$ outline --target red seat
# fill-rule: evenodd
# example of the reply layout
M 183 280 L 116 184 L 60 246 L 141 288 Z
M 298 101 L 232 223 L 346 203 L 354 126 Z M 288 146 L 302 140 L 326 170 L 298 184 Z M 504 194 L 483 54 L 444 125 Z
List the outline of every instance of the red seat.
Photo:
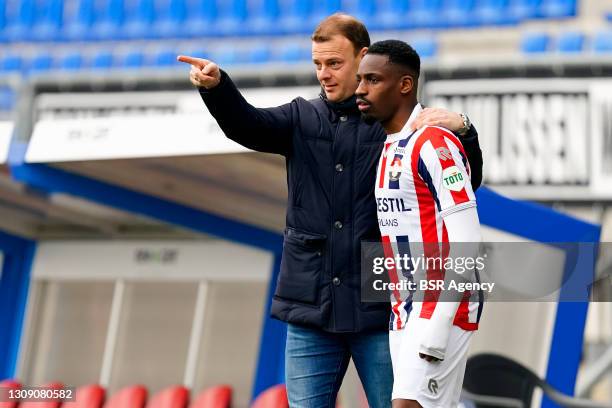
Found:
M 146 387 L 139 385 L 124 388 L 116 393 L 105 403 L 104 408 L 143 408 L 147 397 L 147 392 Z
M 8 394 L 5 394 L 8 390 L 17 390 L 21 388 L 21 384 L 19 382 L 12 380 L 8 380 L 8 379 L 0 382 L 0 388 L 3 389 L 3 397 L 8 397 Z M 17 402 L 0 402 L 0 408 L 13 408 L 17 407 Z M 5 388 L 7 391 L 4 391 Z
M 286 388 L 284 384 L 280 384 L 269 388 L 260 394 L 254 402 L 251 408 L 289 408 L 288 400 L 287 395 Z
M 205 389 L 199 393 L 195 400 L 191 403 L 190 408 L 228 408 L 231 406 L 232 398 L 232 388 L 227 385 L 220 385 Z
M 19 403 L 19 408 L 59 408 L 61 404 L 61 400 L 57 399 L 58 400 L 47 400 L 43 402 L 39 401 L 27 401 Z M 44 385 L 44 387 L 48 389 L 64 389 L 64 384 L 57 382 L 52 382 Z
M 146 408 L 185 408 L 187 405 L 189 397 L 189 390 L 182 386 L 172 386 L 161 391 L 154 395 L 151 400 L 147 403 Z
M 65 402 L 62 404 L 62 408 L 101 408 L 105 398 L 105 392 L 104 388 L 98 385 L 89 385 L 80 387 L 76 391 L 75 400 L 70 402 Z

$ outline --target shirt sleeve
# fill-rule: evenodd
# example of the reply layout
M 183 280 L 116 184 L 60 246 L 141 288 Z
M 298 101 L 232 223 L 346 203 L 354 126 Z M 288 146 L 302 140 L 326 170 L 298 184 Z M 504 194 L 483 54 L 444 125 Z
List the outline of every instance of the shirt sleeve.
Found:
M 442 128 L 434 127 L 426 127 L 419 136 L 415 144 L 413 162 L 419 177 L 426 186 L 433 197 L 440 215 L 444 217 L 459 210 L 476 206 L 476 202 L 470 179 L 469 163 L 462 145 L 458 138 L 450 132 Z

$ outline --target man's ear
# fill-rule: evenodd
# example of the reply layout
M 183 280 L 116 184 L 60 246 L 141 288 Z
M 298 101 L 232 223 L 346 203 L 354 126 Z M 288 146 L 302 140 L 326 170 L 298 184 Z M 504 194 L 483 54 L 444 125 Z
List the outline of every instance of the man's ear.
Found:
M 368 48 L 369 47 L 364 47 L 359 51 L 359 55 L 362 59 L 364 57 L 367 52 Z
M 400 86 L 400 92 L 403 94 L 407 94 L 411 92 L 415 85 L 413 77 L 409 75 L 405 75 L 401 77 Z

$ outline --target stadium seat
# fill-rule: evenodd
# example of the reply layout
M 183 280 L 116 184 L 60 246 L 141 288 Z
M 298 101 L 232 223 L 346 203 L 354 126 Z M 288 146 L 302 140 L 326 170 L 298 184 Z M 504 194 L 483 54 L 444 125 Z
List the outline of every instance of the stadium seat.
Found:
M 105 389 L 98 385 L 88 385 L 80 387 L 76 390 L 76 397 L 74 401 L 68 402 L 64 402 L 60 408 L 101 408 L 105 398 Z
M 443 27 L 444 23 L 441 18 L 443 8 L 442 0 L 410 0 L 410 9 L 408 15 L 408 23 L 404 28 L 438 28 Z
M 252 404 L 251 408 L 289 408 L 287 396 L 286 388 L 284 384 L 280 384 L 269 388 L 261 393 Z
M 16 11 L 16 15 L 8 15 L 5 27 L 2 34 L 3 38 L 11 42 L 25 41 L 29 39 L 29 35 L 34 22 L 35 14 L 35 8 L 36 4 L 34 0 L 19 0 L 12 4 L 17 4 Z
M 155 55 L 154 60 L 154 65 L 160 67 L 180 66 L 178 65 L 181 63 L 176 60 L 177 54 L 174 50 L 161 50 Z
M 213 30 L 212 34 L 224 36 L 238 36 L 247 34 L 245 25 L 247 20 L 247 0 L 224 0 L 219 2 L 217 6 L 219 12 L 218 16 L 213 25 Z
M 72 15 L 67 17 L 62 28 L 61 38 L 65 40 L 79 40 L 87 38 L 89 30 L 93 23 L 95 18 L 95 9 L 94 4 L 95 0 L 78 0 L 76 9 Z
M 53 400 L 37 401 L 36 400 L 30 401 L 20 402 L 19 408 L 60 408 L 61 402 L 59 399 L 54 401 Z M 44 385 L 45 388 L 54 389 L 63 389 L 64 385 L 59 382 L 52 382 Z
M 187 405 L 189 397 L 189 390 L 182 386 L 174 386 L 163 390 L 154 395 L 148 403 L 147 402 L 146 408 L 185 408 Z
M 257 1 L 248 1 L 248 13 L 249 17 L 246 22 L 246 32 L 251 35 L 277 35 L 282 33 L 277 24 L 280 13 L 280 6 L 278 0 L 261 0 Z
M 546 18 L 557 18 L 570 17 L 576 15 L 576 0 L 543 0 L 540 9 L 540 15 Z
M 11 73 L 15 73 L 21 71 L 23 68 L 23 60 L 20 56 L 12 54 L 6 54 L 0 61 L 0 72 Z
M 82 69 L 84 64 L 83 59 L 81 54 L 77 52 L 73 52 L 64 56 L 59 63 L 59 67 L 63 70 L 72 71 Z
M 192 0 L 194 4 L 190 4 L 188 8 L 190 11 L 187 16 L 184 26 L 183 24 L 182 32 L 185 36 L 196 37 L 214 34 L 214 23 L 218 13 L 216 0 Z
M 265 43 L 254 47 L 250 50 L 248 60 L 247 62 L 252 63 L 265 63 L 269 62 L 271 58 L 270 47 Z
M 62 25 L 64 0 L 46 0 L 42 5 L 42 7 L 37 7 L 35 14 L 36 18 L 29 36 L 32 40 L 43 41 L 56 40 L 60 38 L 60 29 Z
M 585 37 L 583 33 L 579 32 L 564 32 L 559 35 L 557 39 L 557 43 L 556 48 L 558 52 L 565 53 L 577 53 L 583 51 L 584 41 Z
M 469 393 L 468 398 L 475 402 L 477 407 L 504 406 L 519 406 L 528 407 L 532 406 L 532 397 L 536 388 L 540 388 L 547 397 L 554 401 L 555 405 L 571 408 L 600 408 L 609 407 L 609 404 L 574 398 L 561 393 L 536 375 L 533 371 L 506 357 L 494 354 L 479 354 L 471 357 L 467 360 L 463 389 Z M 510 405 L 513 401 L 515 405 Z
M 28 66 L 28 70 L 27 70 L 29 74 L 35 74 L 48 71 L 52 69 L 54 60 L 52 55 L 46 52 L 41 52 L 43 53 L 37 55 L 29 62 Z
M 537 17 L 539 12 L 539 8 L 541 0 L 510 0 L 507 10 L 508 16 L 512 19 L 518 22 L 528 19 L 531 19 Z
M 499 25 L 514 24 L 518 22 L 517 18 L 508 13 L 509 0 L 481 0 L 477 2 L 475 9 L 474 14 L 480 25 Z
M 16 390 L 21 388 L 21 384 L 17 381 L 8 379 L 9 380 L 4 380 L 0 382 L 0 387 L 10 389 Z M 18 404 L 16 403 L 18 402 L 0 402 L 0 408 L 16 408 Z
M 601 31 L 596 33 L 594 37 L 592 46 L 595 53 L 607 53 L 612 52 L 612 30 L 608 30 L 606 31 Z
M 139 385 L 124 388 L 115 394 L 104 404 L 104 408 L 143 408 L 147 397 L 147 392 L 146 387 Z
M 210 387 L 199 393 L 189 406 L 189 408 L 227 408 L 231 407 L 232 401 L 232 388 L 227 385 L 219 385 L 221 386 Z
M 108 69 L 113 67 L 114 63 L 114 58 L 112 53 L 108 51 L 102 51 L 93 56 L 93 60 L 91 66 L 95 69 Z
M 132 51 L 123 56 L 121 66 L 124 68 L 141 68 L 145 63 L 145 57 L 143 53 L 139 51 Z
M 306 34 L 310 33 L 315 26 L 311 26 L 311 17 L 313 12 L 314 6 L 313 0 L 294 0 L 289 2 L 283 7 L 281 9 L 281 14 L 279 18 L 279 29 L 281 33 Z
M 349 14 L 354 16 L 363 22 L 367 27 L 371 27 L 375 19 L 376 15 L 378 11 L 378 2 L 375 0 L 350 0 L 342 3 L 343 7 L 342 6 L 343 11 Z
M 406 28 L 409 26 L 409 19 L 408 15 L 409 7 L 409 0 L 386 0 L 382 1 L 379 1 L 378 8 L 378 12 L 370 22 L 369 25 L 373 30 L 378 30 L 385 29 L 390 30 Z
M 297 63 L 307 61 L 310 59 L 311 55 L 310 51 L 299 45 L 294 44 L 290 44 L 280 49 L 279 56 L 279 60 L 286 63 Z
M 187 17 L 187 5 L 186 0 L 169 0 L 166 4 L 159 8 L 156 19 L 152 27 L 152 32 L 157 38 L 179 37 L 183 36 L 182 30 L 182 26 Z
M 475 1 L 473 0 L 446 0 L 443 8 L 442 17 L 445 26 L 450 27 L 465 27 L 477 25 L 478 20 L 473 18 Z
M 422 59 L 430 58 L 435 56 L 437 52 L 437 43 L 435 39 L 429 37 L 427 38 L 419 38 L 410 40 L 410 44 L 417 52 Z
M 314 29 L 319 22 L 326 17 L 342 10 L 342 0 L 319 0 L 314 2 L 314 5 L 308 26 L 310 32 Z
M 123 0 L 102 0 L 102 10 L 96 10 L 95 14 L 96 18 L 86 39 L 102 40 L 118 40 L 122 39 L 121 33 L 121 29 L 124 19 L 124 13 Z
M 151 28 L 155 19 L 155 4 L 154 0 L 139 0 L 135 1 L 126 1 L 125 4 L 133 6 L 125 11 L 125 19 L 122 28 L 122 37 L 126 39 L 134 39 L 152 37 L 154 32 Z
M 546 52 L 549 50 L 550 38 L 548 34 L 544 33 L 527 33 L 523 38 L 521 42 L 521 51 L 526 54 L 537 54 Z

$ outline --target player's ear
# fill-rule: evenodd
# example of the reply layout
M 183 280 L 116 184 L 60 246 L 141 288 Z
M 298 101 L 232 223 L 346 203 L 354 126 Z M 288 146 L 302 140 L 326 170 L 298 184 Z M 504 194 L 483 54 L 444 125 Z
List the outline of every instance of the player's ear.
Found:
M 414 80 L 412 76 L 408 75 L 403 75 L 400 80 L 400 93 L 402 94 L 406 94 L 410 93 L 414 86 Z

